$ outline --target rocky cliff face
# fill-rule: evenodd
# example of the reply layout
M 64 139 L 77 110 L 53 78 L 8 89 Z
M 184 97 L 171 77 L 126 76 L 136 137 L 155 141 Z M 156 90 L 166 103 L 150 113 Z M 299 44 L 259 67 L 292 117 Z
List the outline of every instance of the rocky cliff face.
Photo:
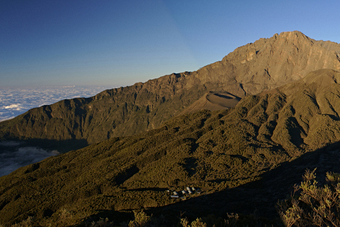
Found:
M 208 92 L 227 92 L 237 97 L 256 94 L 266 90 L 274 88 L 304 77 L 308 72 L 318 69 L 326 68 L 338 70 L 340 66 L 339 58 L 340 48 L 339 44 L 314 40 L 299 32 L 285 32 L 267 39 L 261 39 L 255 42 L 238 48 L 220 61 L 204 67 L 196 71 L 168 75 L 142 83 L 138 83 L 131 86 L 108 90 L 104 91 L 89 99 L 80 99 L 64 100 L 55 104 L 31 110 L 12 120 L 0 123 L 0 135 L 2 139 L 32 139 L 63 140 L 85 140 L 89 143 L 99 142 L 112 137 L 131 135 L 147 130 L 154 129 L 170 118 L 177 115 Z
M 299 32 L 284 32 L 267 39 L 260 39 L 254 42 L 238 48 L 234 51 L 223 58 L 222 62 L 217 62 L 202 68 L 194 73 L 196 78 L 200 78 L 202 83 L 211 83 L 220 84 L 221 89 L 226 90 L 238 96 L 243 96 L 246 94 L 256 94 L 266 90 L 274 88 L 304 77 L 308 73 L 315 70 L 327 68 L 331 69 L 340 70 L 340 64 L 339 60 L 340 52 L 340 45 L 332 42 L 317 41 L 310 38 Z

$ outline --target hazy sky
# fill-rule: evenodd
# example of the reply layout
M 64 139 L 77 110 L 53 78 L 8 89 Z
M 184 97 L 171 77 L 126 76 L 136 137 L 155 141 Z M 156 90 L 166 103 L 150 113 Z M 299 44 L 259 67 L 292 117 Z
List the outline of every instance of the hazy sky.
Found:
M 239 46 L 252 42 L 262 37 L 268 38 L 279 32 L 298 30 L 312 38 L 340 42 L 340 31 L 339 27 L 340 15 L 340 0 L 307 1 L 291 0 L 282 1 L 264 0 L 223 0 L 219 1 L 187 0 L 37 0 L 0 0 L 0 86 L 79 85 L 101 85 L 114 87 L 129 85 L 175 72 L 192 71 L 219 60 Z

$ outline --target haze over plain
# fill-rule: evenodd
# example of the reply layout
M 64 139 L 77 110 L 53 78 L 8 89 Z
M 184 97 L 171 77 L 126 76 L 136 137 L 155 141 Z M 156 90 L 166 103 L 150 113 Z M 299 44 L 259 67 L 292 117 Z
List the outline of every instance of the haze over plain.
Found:
M 218 61 L 237 47 L 256 40 L 261 37 L 269 37 L 279 32 L 298 30 L 313 38 L 338 42 L 339 32 L 336 28 L 340 3 L 336 1 L 287 1 L 283 2 L 263 1 L 216 1 L 212 2 L 200 1 L 164 1 L 160 0 L 146 1 L 110 1 L 106 0 L 98 2 L 74 0 L 76 1 L 0 1 L 0 69 L 1 87 L 15 86 L 70 85 L 97 85 L 115 87 L 130 85 L 140 81 L 144 82 L 150 79 L 174 72 L 193 71 L 208 64 Z

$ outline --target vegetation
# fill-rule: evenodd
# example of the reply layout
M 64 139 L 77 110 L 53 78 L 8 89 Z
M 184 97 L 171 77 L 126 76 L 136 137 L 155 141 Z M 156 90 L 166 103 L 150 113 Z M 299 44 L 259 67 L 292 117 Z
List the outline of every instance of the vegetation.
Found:
M 13 224 L 34 216 L 37 223 L 43 226 L 52 221 L 56 222 L 65 208 L 72 216 L 71 224 L 78 224 L 97 216 L 105 218 L 107 212 L 109 220 L 126 219 L 125 212 L 130 212 L 134 210 L 147 209 L 156 215 L 168 213 L 167 219 L 184 211 L 190 220 L 212 214 L 223 217 L 227 213 L 251 214 L 256 210 L 261 210 L 261 216 L 276 219 L 275 203 L 284 197 L 289 187 L 298 181 L 304 169 L 318 167 L 321 171 L 338 166 L 339 155 L 337 151 L 337 142 L 340 138 L 339 122 L 328 115 L 319 114 L 327 110 L 326 106 L 316 105 L 311 96 L 318 100 L 320 96 L 326 97 L 337 90 L 336 84 L 318 88 L 311 93 L 313 87 L 315 78 L 319 73 L 306 78 L 302 90 L 290 85 L 272 93 L 255 96 L 247 96 L 233 109 L 217 111 L 202 111 L 179 116 L 170 120 L 157 129 L 127 137 L 117 137 L 77 150 L 71 151 L 19 169 L 11 174 L 0 178 L 0 218 L 3 223 Z M 203 193 L 172 200 L 166 190 L 182 190 L 188 186 L 201 188 Z M 337 111 L 336 103 L 329 98 L 328 105 L 332 105 L 333 111 Z M 336 72 L 326 70 L 321 72 L 331 76 L 338 76 Z M 324 139 L 320 134 L 328 134 Z M 305 113 L 306 107 L 310 112 Z
M 307 226 L 333 226 L 335 227 L 340 226 L 340 175 L 333 173 L 327 173 L 326 178 L 327 184 L 320 186 L 316 179 L 315 168 L 313 171 L 307 170 L 304 176 L 304 181 L 299 185 L 296 184 L 292 195 L 288 200 L 279 203 L 279 212 L 284 222 L 287 227 L 296 226 L 302 227 Z
M 303 177 L 303 181 L 299 184 L 294 186 L 294 190 L 289 199 L 279 201 L 277 205 L 278 211 L 282 219 L 283 223 L 286 227 L 299 226 L 299 227 L 312 226 L 332 226 L 336 227 L 340 225 L 340 174 L 327 172 L 326 177 L 326 184 L 320 185 L 316 180 L 315 168 L 312 172 L 307 169 Z M 184 227 L 197 227 L 218 226 L 222 227 L 243 226 L 283 226 L 278 221 L 270 223 L 268 220 L 260 221 L 258 217 L 252 215 L 241 218 L 238 214 L 227 214 L 225 219 L 219 218 L 214 215 L 202 218 L 197 218 L 191 222 L 185 217 L 177 220 L 177 225 Z M 132 227 L 165 226 L 169 226 L 169 224 L 163 215 L 156 217 L 147 214 L 142 210 L 138 212 L 135 209 L 133 220 L 126 222 L 115 223 L 106 218 L 99 217 L 99 220 L 85 223 L 82 224 L 86 226 L 97 227 L 123 226 Z M 69 226 L 72 219 L 72 215 L 68 210 L 64 209 L 60 212 L 58 221 L 48 224 L 48 226 Z M 26 227 L 37 226 L 33 217 L 28 217 L 27 219 L 15 224 L 10 227 Z
M 92 227 L 147 227 L 170 226 L 193 227 L 206 227 L 211 226 L 220 227 L 255 226 L 260 227 L 269 226 L 273 226 L 275 225 L 260 224 L 258 220 L 251 216 L 242 219 L 241 221 L 238 214 L 227 214 L 227 218 L 225 219 L 211 215 L 207 217 L 201 218 L 196 218 L 195 220 L 189 221 L 188 218 L 175 218 L 175 220 L 171 225 L 166 221 L 162 215 L 158 217 L 146 214 L 143 210 L 139 211 L 134 211 L 134 216 L 133 220 L 116 223 L 111 221 L 107 218 L 100 217 L 99 220 L 85 223 L 81 226 Z M 16 224 L 11 225 L 11 227 L 31 227 L 36 226 L 33 218 L 29 217 L 28 219 Z M 47 226 L 68 226 L 65 217 L 61 217 L 57 222 L 49 223 L 48 222 Z

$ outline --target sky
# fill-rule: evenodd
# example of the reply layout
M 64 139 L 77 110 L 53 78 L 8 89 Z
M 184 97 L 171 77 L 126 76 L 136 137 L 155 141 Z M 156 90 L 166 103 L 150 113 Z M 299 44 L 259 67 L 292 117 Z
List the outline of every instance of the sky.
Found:
M 210 1 L 196 0 L 96 0 L 0 0 L 0 87 L 49 86 L 98 86 L 115 87 L 126 86 L 176 72 L 193 71 L 211 63 L 218 61 L 238 47 L 262 38 L 268 38 L 277 33 L 297 30 L 316 40 L 329 40 L 340 43 L 339 17 L 340 1 L 336 0 L 309 1 L 289 0 L 283 1 L 261 0 L 254 1 L 246 0 L 214 0 Z

